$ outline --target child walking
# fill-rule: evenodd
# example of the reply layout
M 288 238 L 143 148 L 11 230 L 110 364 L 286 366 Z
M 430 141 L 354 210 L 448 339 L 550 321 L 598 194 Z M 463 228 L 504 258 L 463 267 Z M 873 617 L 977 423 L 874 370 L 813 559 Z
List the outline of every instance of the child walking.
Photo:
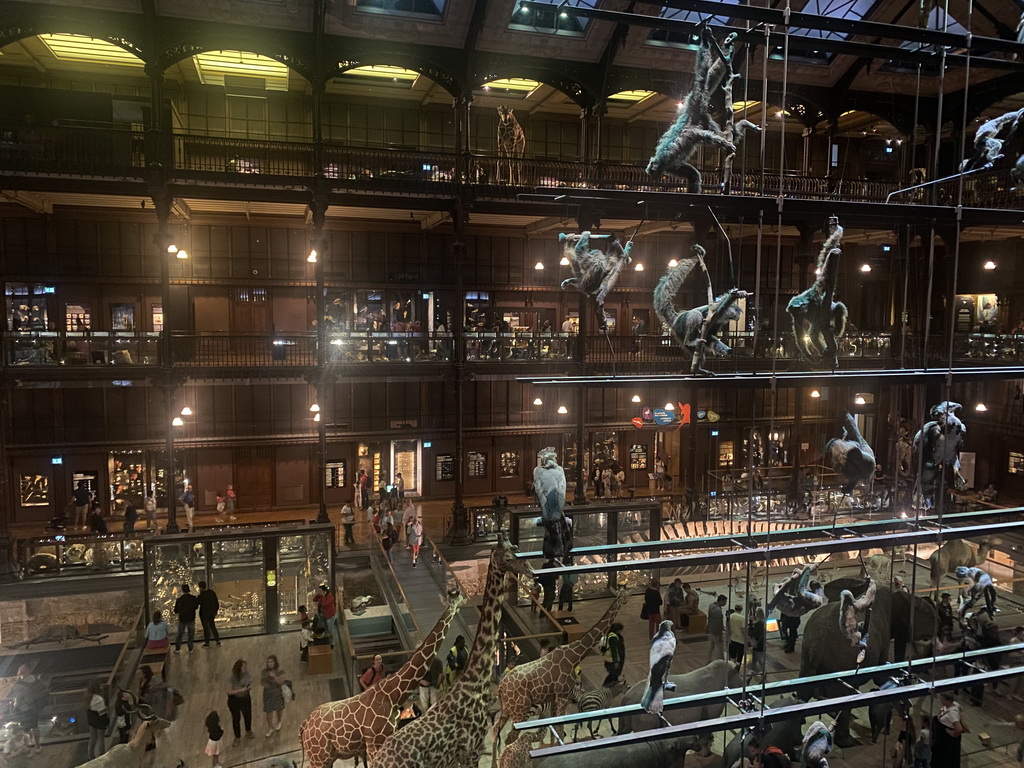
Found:
M 308 619 L 304 619 L 301 624 L 300 637 L 300 662 L 308 662 L 308 645 L 314 638 L 311 627 L 311 623 Z
M 221 727 L 219 713 L 216 711 L 211 711 L 207 716 L 205 722 L 205 726 L 208 732 L 209 739 L 205 749 L 205 754 L 211 757 L 211 764 L 212 768 L 222 768 L 220 761 L 220 756 L 222 749 L 221 741 L 224 734 L 223 728 Z
M 224 522 L 224 514 L 226 506 L 224 497 L 222 493 L 218 491 L 216 498 L 216 516 L 215 521 L 219 523 Z

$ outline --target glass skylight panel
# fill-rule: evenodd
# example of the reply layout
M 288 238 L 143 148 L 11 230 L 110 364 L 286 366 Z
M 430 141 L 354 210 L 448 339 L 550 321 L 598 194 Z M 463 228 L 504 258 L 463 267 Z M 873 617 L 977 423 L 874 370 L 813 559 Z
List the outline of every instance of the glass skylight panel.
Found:
M 37 37 L 47 47 L 54 57 L 60 60 L 123 66 L 143 67 L 145 63 L 124 48 L 104 40 L 73 34 L 42 34 Z
M 224 85 L 226 76 L 257 78 L 263 79 L 266 89 L 284 91 L 288 89 L 288 67 L 284 64 L 268 57 L 253 53 L 241 51 L 212 51 L 196 54 L 193 58 L 200 82 L 206 85 Z
M 529 9 L 522 7 L 518 2 L 514 5 L 508 28 L 512 30 L 520 31 L 573 36 L 582 36 L 586 29 L 589 19 L 571 14 L 560 8 L 561 6 L 594 8 L 596 4 L 583 0 L 535 0 L 535 4 L 543 4 L 543 8 Z
M 648 36 L 647 44 L 660 45 L 679 47 L 695 48 L 698 41 L 693 34 L 673 30 L 653 28 Z M 663 19 L 697 24 L 707 19 L 706 15 L 693 11 L 666 7 L 662 7 L 658 17 Z M 730 15 L 715 15 L 710 18 L 710 23 L 716 25 L 727 25 L 730 19 Z M 722 5 L 739 5 L 738 0 L 721 0 Z
M 391 14 L 412 17 L 417 17 L 435 20 L 439 20 L 443 18 L 448 0 L 355 0 L 355 6 L 357 10 L 370 13 Z
M 803 13 L 835 18 L 839 18 L 851 20 L 863 20 L 870 12 L 878 0 L 809 0 L 802 10 Z M 818 38 L 844 40 L 849 38 L 849 34 L 835 31 L 804 28 L 791 28 L 789 33 Z

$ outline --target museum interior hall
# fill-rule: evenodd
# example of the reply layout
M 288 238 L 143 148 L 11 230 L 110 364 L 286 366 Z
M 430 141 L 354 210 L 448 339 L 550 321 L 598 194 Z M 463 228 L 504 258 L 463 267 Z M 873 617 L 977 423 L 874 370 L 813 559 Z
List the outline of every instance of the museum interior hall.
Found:
M 1024 0 L 192 0 L 0 0 L 0 744 L 0 768 L 334 768 L 557 768 L 578 764 L 727 768 L 1004 768 L 1024 761 Z

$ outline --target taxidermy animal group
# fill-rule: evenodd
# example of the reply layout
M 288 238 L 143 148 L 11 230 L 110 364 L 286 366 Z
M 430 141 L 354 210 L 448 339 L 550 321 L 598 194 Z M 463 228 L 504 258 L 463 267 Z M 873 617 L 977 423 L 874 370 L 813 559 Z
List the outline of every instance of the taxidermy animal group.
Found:
M 766 611 L 766 615 L 770 615 L 777 607 L 784 616 L 799 617 L 823 605 L 825 601 L 824 589 L 820 581 L 811 577 L 817 565 L 806 565 L 801 568 L 795 569 L 790 577 L 775 586 L 775 595 L 768 605 Z
M 877 591 L 877 586 L 874 580 L 869 578 L 864 594 L 855 599 L 850 590 L 843 590 L 840 595 L 840 602 L 839 623 L 841 632 L 850 640 L 851 646 L 860 648 L 857 660 L 858 664 L 862 663 L 866 654 L 870 619 L 870 608 L 874 601 Z M 864 620 L 859 622 L 857 614 L 864 613 Z
M 726 134 L 710 114 L 711 98 L 721 87 L 726 78 L 737 77 L 732 71 L 731 57 L 725 54 L 707 27 L 702 30 L 700 46 L 697 53 L 691 90 L 684 98 L 679 108 L 676 119 L 659 141 L 646 169 L 647 174 L 656 178 L 666 173 L 687 181 L 689 193 L 700 193 L 702 188 L 700 171 L 688 162 L 700 144 L 716 147 L 733 156 L 736 152 L 736 144 L 728 139 Z M 734 140 L 741 141 L 747 128 L 760 132 L 759 127 L 746 120 L 741 120 L 733 125 Z M 731 33 L 724 41 L 725 47 L 731 47 L 736 35 Z
M 699 245 L 694 245 L 693 250 L 698 254 L 697 258 L 680 260 L 676 266 L 669 269 L 656 286 L 653 297 L 655 311 L 664 324 L 669 327 L 675 339 L 693 359 L 692 372 L 702 376 L 713 376 L 711 372 L 702 367 L 707 350 L 722 357 L 731 353 L 731 348 L 721 341 L 719 334 L 726 330 L 728 322 L 736 320 L 741 316 L 741 307 L 736 304 L 737 299 L 748 297 L 749 293 L 734 288 L 716 298 L 712 304 L 681 311 L 674 306 L 674 298 L 691 272 L 703 259 L 706 251 Z
M 1024 119 L 1024 109 L 1013 112 L 1009 112 L 991 119 L 982 124 L 976 131 L 974 143 L 974 154 L 962 162 L 960 168 L 961 172 L 983 169 L 992 167 L 996 162 L 1004 157 L 1003 148 L 1015 140 L 1021 127 L 1021 123 Z
M 563 254 L 569 261 L 574 276 L 566 279 L 561 284 L 562 289 L 573 287 L 591 298 L 594 302 L 600 331 L 607 330 L 607 317 L 604 311 L 605 299 L 616 283 L 623 267 L 631 263 L 632 240 L 623 245 L 614 235 L 593 235 L 588 230 L 579 234 L 559 234 L 559 241 L 563 247 Z M 591 239 L 610 239 L 607 251 L 589 248 Z
M 557 453 L 553 447 L 545 447 L 538 454 L 540 461 L 533 474 L 535 495 L 542 514 L 542 524 L 545 529 L 543 548 L 545 557 L 549 559 L 567 557 L 572 549 L 571 530 L 563 512 L 565 503 L 566 481 L 564 470 L 557 462 Z
M 875 468 L 876 460 L 873 450 L 860 433 L 854 418 L 848 411 L 844 416 L 843 436 L 829 441 L 825 448 L 825 457 L 834 469 L 845 481 L 841 487 L 844 494 L 850 494 L 858 482 L 870 480 Z
M 845 332 L 848 315 L 846 304 L 834 300 L 843 231 L 836 217 L 830 217 L 830 232 L 819 253 L 815 280 L 811 287 L 791 299 L 786 308 L 792 319 L 795 344 L 801 356 L 812 363 L 823 362 L 834 370 L 838 365 L 838 350 L 837 341 Z

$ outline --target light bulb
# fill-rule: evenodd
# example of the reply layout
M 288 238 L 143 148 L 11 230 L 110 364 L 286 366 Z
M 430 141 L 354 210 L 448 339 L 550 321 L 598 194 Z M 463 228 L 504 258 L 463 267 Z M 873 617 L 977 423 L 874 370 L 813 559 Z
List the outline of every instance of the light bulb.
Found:
M 316 413 L 313 418 L 314 423 L 315 422 L 320 422 L 321 418 L 321 417 L 320 413 Z
M 674 411 L 674 407 L 675 407 L 673 403 L 670 402 L 665 404 L 665 410 L 670 411 Z
M 182 408 L 181 413 L 182 416 L 189 416 L 193 415 L 193 413 L 190 407 L 186 406 Z
M 641 398 L 639 394 L 634 394 L 631 399 L 633 403 L 639 403 L 641 402 Z
M 563 256 L 559 262 L 561 266 L 570 266 L 570 262 L 567 256 Z
M 566 406 L 564 405 L 560 405 L 558 409 L 558 413 L 561 414 L 567 414 L 568 410 Z
M 678 266 L 678 262 L 677 260 L 673 258 L 668 263 L 668 267 L 670 268 L 674 268 Z
M 996 267 L 996 263 L 990 260 L 985 262 L 984 267 L 985 270 L 990 270 L 988 271 L 994 270 Z
M 307 263 L 317 263 L 318 259 L 318 254 L 316 250 L 312 249 L 309 254 L 307 258 Z
M 985 412 L 988 410 L 986 405 L 984 404 L 986 403 L 979 403 L 975 406 L 975 410 L 978 412 Z
M 167 246 L 167 254 L 175 254 L 178 252 L 178 248 L 176 244 L 172 243 Z
M 644 270 L 644 265 L 641 263 L 637 263 L 634 268 L 636 272 L 643 272 Z
M 545 268 L 543 262 L 541 261 L 537 261 L 534 267 L 535 270 L 542 270 Z
M 310 406 L 309 411 L 313 413 L 318 413 L 320 410 L 318 403 L 314 403 Z
M 188 255 L 187 250 L 181 249 L 176 251 L 176 257 L 181 260 L 188 259 Z
M 533 402 L 533 405 L 538 406 L 539 406 L 543 405 L 543 401 L 540 397 L 536 397 Z
M 820 398 L 820 395 L 821 396 L 819 391 L 815 389 L 811 391 L 810 396 L 812 398 Z
M 180 427 L 184 425 L 184 421 L 180 416 L 176 416 L 172 421 L 172 425 L 176 427 Z
M 866 263 L 865 263 L 861 265 L 860 270 L 861 272 L 868 273 L 872 271 L 872 268 L 870 264 Z

